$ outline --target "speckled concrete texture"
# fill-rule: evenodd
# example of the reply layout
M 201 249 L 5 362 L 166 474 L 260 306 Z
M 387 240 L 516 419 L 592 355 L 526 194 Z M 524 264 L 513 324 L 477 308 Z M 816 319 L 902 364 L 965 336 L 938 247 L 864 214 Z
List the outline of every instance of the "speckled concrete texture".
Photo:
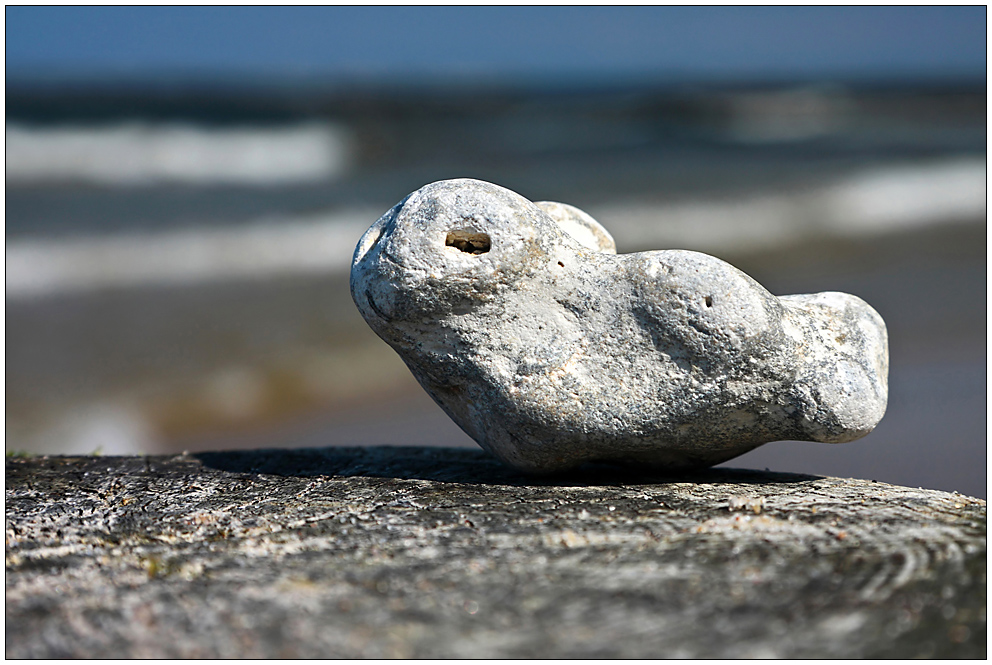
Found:
M 5 656 L 9 658 L 266 658 L 571 658 L 748 657 L 829 658 L 986 657 L 986 503 L 966 496 L 861 480 L 724 469 L 680 473 L 678 478 L 638 473 L 605 464 L 562 478 L 523 476 L 480 450 L 368 447 L 249 451 L 163 457 L 8 458 L 6 462 Z
M 852 441 L 869 433 L 883 416 L 887 399 L 888 343 L 884 321 L 867 303 L 852 295 L 833 292 L 777 297 L 728 263 L 698 252 L 670 250 L 617 255 L 611 235 L 588 214 L 566 204 L 531 201 L 491 183 L 462 179 L 436 182 L 412 193 L 371 226 L 357 245 L 351 272 L 352 297 L 371 328 L 398 352 L 424 389 L 482 447 L 510 465 L 528 472 L 556 472 L 601 459 L 673 469 L 712 466 L 774 440 L 804 440 L 834 443 Z

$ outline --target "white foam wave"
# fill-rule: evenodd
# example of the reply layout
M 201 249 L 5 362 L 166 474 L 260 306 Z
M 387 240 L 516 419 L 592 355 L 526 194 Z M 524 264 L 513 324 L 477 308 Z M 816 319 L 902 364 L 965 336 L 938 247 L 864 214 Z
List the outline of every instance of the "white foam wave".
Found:
M 310 123 L 279 127 L 210 128 L 178 124 L 170 125 L 134 123 L 107 127 L 70 126 L 45 128 L 8 124 L 6 128 L 6 183 L 23 184 L 57 181 L 83 182 L 119 186 L 142 185 L 161 183 L 268 185 L 321 181 L 338 177 L 347 169 L 351 151 L 348 134 L 342 128 L 324 123 Z
M 348 269 L 357 239 L 383 211 L 353 210 L 333 215 L 291 220 L 265 219 L 236 228 L 205 229 L 58 240 L 20 240 L 6 243 L 6 295 L 8 299 L 111 288 L 258 278 L 273 276 L 340 272 Z
M 710 201 L 694 201 L 665 204 L 619 203 L 590 208 L 588 212 L 610 229 L 621 251 L 666 248 L 692 249 L 711 253 L 751 251 L 834 237 L 861 237 L 941 224 L 967 222 L 985 218 L 987 213 L 987 168 L 984 160 L 960 159 L 925 165 L 897 166 L 860 172 L 818 188 L 782 194 L 766 194 Z

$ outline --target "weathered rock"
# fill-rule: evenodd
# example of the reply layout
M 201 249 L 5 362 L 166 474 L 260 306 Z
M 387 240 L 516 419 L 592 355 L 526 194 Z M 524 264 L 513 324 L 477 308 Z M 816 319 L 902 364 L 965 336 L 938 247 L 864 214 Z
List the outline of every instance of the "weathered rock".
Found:
M 776 297 L 731 265 L 705 254 L 675 250 L 616 255 L 611 235 L 584 212 L 560 203 L 533 203 L 497 185 L 466 179 L 433 183 L 408 196 L 372 225 L 356 247 L 351 274 L 352 297 L 371 328 L 398 352 L 423 387 L 456 422 L 485 449 L 516 468 L 533 472 L 559 471 L 592 460 L 614 460 L 673 468 L 712 466 L 773 440 L 850 441 L 869 433 L 884 414 L 887 397 L 888 350 L 885 323 L 873 309 L 855 296 L 834 292 Z
M 600 465 L 580 475 L 536 479 L 523 476 L 480 451 L 430 448 L 327 448 L 236 452 L 167 457 L 6 459 L 5 657 L 9 658 L 236 657 L 417 658 L 898 657 L 986 657 L 986 503 L 963 495 L 856 480 L 725 469 L 692 472 L 677 480 Z

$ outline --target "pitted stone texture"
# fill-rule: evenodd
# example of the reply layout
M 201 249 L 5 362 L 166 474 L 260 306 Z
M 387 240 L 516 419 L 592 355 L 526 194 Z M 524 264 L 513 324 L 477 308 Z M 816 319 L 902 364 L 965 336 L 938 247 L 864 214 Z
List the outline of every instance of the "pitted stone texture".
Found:
M 887 399 L 888 337 L 882 317 L 856 296 L 836 292 L 776 298 L 747 275 L 719 259 L 696 252 L 672 250 L 616 255 L 611 235 L 586 213 L 565 204 L 529 201 L 509 190 L 481 181 L 464 179 L 435 182 L 411 194 L 371 226 L 356 247 L 351 274 L 352 297 L 371 328 L 398 352 L 423 387 L 456 422 L 485 449 L 512 466 L 531 472 L 556 472 L 593 460 L 614 460 L 672 468 L 713 466 L 773 440 L 852 441 L 870 432 L 883 415 Z

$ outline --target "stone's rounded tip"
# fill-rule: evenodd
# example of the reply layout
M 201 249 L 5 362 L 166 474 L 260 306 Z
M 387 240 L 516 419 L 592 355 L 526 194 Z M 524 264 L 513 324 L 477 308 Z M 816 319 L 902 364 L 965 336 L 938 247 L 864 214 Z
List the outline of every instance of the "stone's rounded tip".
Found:
M 883 417 L 887 404 L 888 348 L 887 329 L 881 316 L 863 300 L 850 294 L 835 292 L 786 296 L 779 299 L 786 306 L 785 317 L 803 341 L 799 347 L 801 373 L 795 384 L 816 397 L 819 417 L 808 422 L 808 438 L 819 442 L 840 443 L 853 441 L 870 433 Z
M 835 442 L 853 440 L 869 432 L 883 415 L 887 397 L 888 346 L 884 322 L 868 304 L 848 294 L 826 293 L 777 298 L 732 265 L 701 253 L 673 250 L 617 256 L 611 235 L 585 212 L 563 203 L 531 202 L 505 188 L 475 179 L 434 182 L 409 195 L 372 225 L 356 246 L 351 276 L 352 295 L 366 322 L 397 351 L 432 398 L 482 447 L 518 469 L 538 473 L 568 469 L 588 461 L 609 460 L 669 468 L 709 467 L 772 440 L 789 439 Z
M 586 248 L 598 251 L 614 254 L 616 253 L 616 244 L 610 233 L 587 213 L 571 205 L 555 202 L 542 201 L 536 203 L 562 230 Z

